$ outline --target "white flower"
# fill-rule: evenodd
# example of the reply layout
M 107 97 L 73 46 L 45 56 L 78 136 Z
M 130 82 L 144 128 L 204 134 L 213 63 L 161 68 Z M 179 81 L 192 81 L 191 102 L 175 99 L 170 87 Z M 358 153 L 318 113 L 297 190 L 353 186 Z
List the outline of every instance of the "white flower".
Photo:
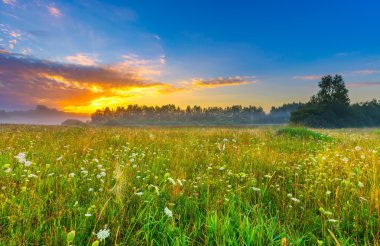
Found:
M 12 170 L 11 168 L 8 168 L 4 170 L 5 173 L 9 173 L 13 171 Z
M 109 238 L 110 232 L 110 230 L 105 228 L 106 229 L 102 229 L 96 234 L 98 239 L 101 241 L 105 240 L 108 236 Z
M 176 184 L 176 183 L 173 178 L 169 177 L 168 180 L 169 181 L 174 185 Z
M 356 146 L 355 149 L 356 151 L 360 151 L 362 148 L 360 146 Z
M 363 188 L 364 186 L 364 184 L 363 183 L 359 181 L 358 183 L 358 187 Z
M 328 222 L 335 223 L 339 221 L 335 219 L 328 219 Z
M 49 177 L 54 175 L 54 173 L 49 173 L 48 175 Z
M 166 207 L 165 207 L 164 211 L 167 216 L 169 217 L 173 217 L 173 214 L 171 210 Z
M 28 167 L 31 165 L 31 161 L 29 161 L 25 160 L 24 163 L 25 166 Z
M 183 184 L 180 179 L 177 179 L 178 184 L 179 184 L 182 188 Z
M 33 174 L 29 174 L 28 177 L 29 178 L 37 178 L 37 175 L 36 175 L 32 173 Z
M 346 163 L 347 163 L 349 159 L 346 157 L 345 157 L 341 160 Z
M 72 178 L 76 175 L 74 173 L 70 173 L 68 176 L 71 178 Z
M 255 191 L 261 191 L 261 189 L 259 188 L 253 187 L 251 188 Z
M 301 202 L 300 201 L 299 199 L 293 197 L 292 199 L 291 197 L 291 200 L 297 203 Z
M 330 195 L 331 193 L 331 191 L 327 190 L 326 193 L 326 195 Z
M 94 189 L 93 188 L 89 188 L 88 192 L 89 190 L 89 192 L 93 192 Z
M 228 142 L 228 139 L 226 138 L 223 139 L 224 142 Z
M 135 194 L 135 195 L 140 196 L 144 195 L 143 194 L 143 192 L 138 192 L 136 193 Z
M 58 161 L 62 160 L 63 156 L 61 156 L 57 158 L 56 161 Z
M 15 156 L 15 157 L 19 162 L 20 163 L 24 163 L 26 160 L 26 156 L 24 152 L 22 152 Z
M 86 217 L 90 217 L 93 216 L 89 213 L 86 213 L 85 216 Z
M 292 198 L 293 197 L 291 193 L 289 193 L 286 195 L 290 198 Z
M 222 171 L 225 170 L 225 166 L 224 168 L 223 166 L 218 169 Z

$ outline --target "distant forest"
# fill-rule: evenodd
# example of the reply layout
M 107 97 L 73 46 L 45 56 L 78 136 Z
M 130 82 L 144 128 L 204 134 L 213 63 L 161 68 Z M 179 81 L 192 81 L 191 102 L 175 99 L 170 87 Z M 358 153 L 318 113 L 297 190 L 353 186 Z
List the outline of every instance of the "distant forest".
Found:
M 265 113 L 262 107 L 251 106 L 245 107 L 239 105 L 235 105 L 228 107 L 212 107 L 188 106 L 184 109 L 171 104 L 160 106 L 149 106 L 129 105 L 126 107 L 118 107 L 115 109 L 105 108 L 97 111 L 91 115 L 92 123 L 107 125 L 123 125 L 146 124 L 162 125 L 169 124 L 187 125 L 200 124 L 208 125 L 241 124 L 285 124 L 289 122 L 291 112 L 297 109 L 302 103 L 285 104 L 279 107 L 272 107 L 269 114 Z
M 272 107 L 268 114 L 265 113 L 262 107 L 234 105 L 229 107 L 213 107 L 187 106 L 185 110 L 172 104 L 160 106 L 149 106 L 129 105 L 126 107 L 118 107 L 115 109 L 106 108 L 97 110 L 91 117 L 92 119 L 91 123 L 102 125 L 216 125 L 273 124 L 288 124 L 320 128 L 363 127 L 380 127 L 380 101 L 375 99 L 371 101 L 359 103 L 351 104 L 345 84 L 342 76 L 338 75 L 333 76 L 328 75 L 321 78 L 318 84 L 320 89 L 318 93 L 310 98 L 309 102 L 305 103 L 296 103 L 284 104 L 278 107 Z

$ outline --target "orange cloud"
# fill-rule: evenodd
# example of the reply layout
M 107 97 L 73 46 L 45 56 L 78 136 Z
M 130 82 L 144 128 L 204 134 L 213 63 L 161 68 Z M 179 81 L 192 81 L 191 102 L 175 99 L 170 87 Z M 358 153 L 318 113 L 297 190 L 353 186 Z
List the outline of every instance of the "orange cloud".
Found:
M 236 86 L 250 84 L 254 84 L 258 81 L 252 80 L 256 78 L 253 76 L 236 76 L 234 77 L 230 77 L 226 78 L 222 77 L 211 79 L 204 79 L 200 78 L 196 79 L 193 79 L 190 84 L 190 87 L 195 88 L 212 88 L 226 86 Z
M 150 79 L 145 76 L 147 68 L 143 65 L 142 68 L 136 65 L 119 64 L 103 65 L 84 65 L 81 59 L 81 65 L 70 63 L 61 63 L 36 59 L 27 56 L 8 53 L 0 54 L 0 105 L 18 104 L 25 105 L 30 105 L 43 103 L 69 112 L 84 113 L 91 113 L 100 108 L 121 106 L 130 103 L 133 98 L 137 98 L 154 100 L 158 95 L 226 86 L 235 86 L 255 83 L 254 77 L 235 77 L 208 79 L 194 79 L 189 82 L 178 83 L 176 86 Z M 142 61 L 135 61 L 136 64 L 146 64 Z
M 323 76 L 319 75 L 307 75 L 303 76 L 294 76 L 293 79 L 300 80 L 316 80 L 321 78 Z

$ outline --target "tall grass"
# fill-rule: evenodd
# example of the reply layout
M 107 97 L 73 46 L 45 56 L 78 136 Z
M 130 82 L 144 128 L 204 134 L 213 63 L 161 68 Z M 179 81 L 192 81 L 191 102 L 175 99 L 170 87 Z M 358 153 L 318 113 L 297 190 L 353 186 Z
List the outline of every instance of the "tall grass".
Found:
M 73 245 L 115 245 L 290 245 L 335 245 L 377 245 L 379 241 L 379 217 L 380 145 L 378 135 L 372 131 L 323 131 L 323 135 L 340 141 L 327 141 L 320 137 L 296 137 L 301 133 L 287 130 L 280 134 L 274 129 L 186 128 L 102 128 L 12 126 L 0 126 L 0 245 L 64 245 L 68 242 Z M 25 153 L 25 158 L 31 165 L 14 158 L 20 153 Z M 103 239 L 97 234 L 101 229 L 110 233 Z M 166 207 L 172 214 L 165 212 Z

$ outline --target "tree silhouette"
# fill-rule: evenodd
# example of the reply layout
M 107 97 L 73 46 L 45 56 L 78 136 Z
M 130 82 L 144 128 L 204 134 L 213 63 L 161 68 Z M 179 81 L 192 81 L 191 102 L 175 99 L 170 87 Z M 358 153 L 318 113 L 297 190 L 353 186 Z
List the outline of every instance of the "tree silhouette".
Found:
M 341 104 L 347 106 L 351 103 L 348 94 L 348 90 L 346 89 L 344 81 L 341 75 L 335 75 L 333 78 L 330 74 L 321 78 L 321 80 L 318 84 L 320 90 L 317 95 L 316 95 L 311 98 L 311 103 L 316 104 Z

